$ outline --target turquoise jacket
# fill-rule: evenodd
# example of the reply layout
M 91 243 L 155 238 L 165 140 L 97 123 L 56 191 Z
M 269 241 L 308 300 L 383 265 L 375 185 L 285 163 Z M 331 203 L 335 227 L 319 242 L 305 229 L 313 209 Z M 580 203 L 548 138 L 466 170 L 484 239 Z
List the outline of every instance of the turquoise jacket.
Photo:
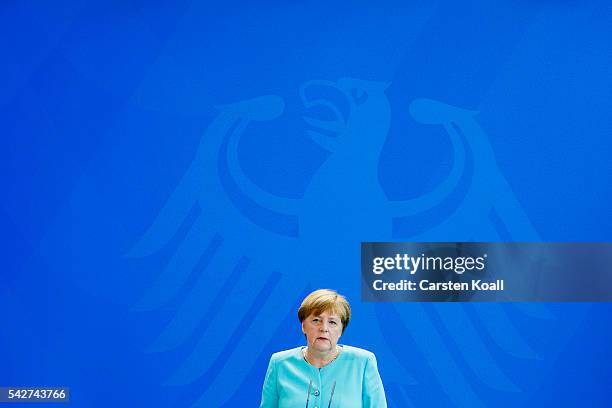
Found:
M 302 347 L 275 353 L 271 356 L 263 387 L 260 408 L 281 408 L 306 407 L 307 398 L 309 408 L 327 408 L 331 398 L 331 407 L 338 408 L 387 408 L 383 385 L 377 367 L 376 359 L 373 353 L 365 350 L 349 346 L 340 346 L 342 351 L 336 359 L 327 365 L 320 369 L 311 365 L 303 358 Z M 309 397 L 308 395 L 309 383 L 311 388 Z

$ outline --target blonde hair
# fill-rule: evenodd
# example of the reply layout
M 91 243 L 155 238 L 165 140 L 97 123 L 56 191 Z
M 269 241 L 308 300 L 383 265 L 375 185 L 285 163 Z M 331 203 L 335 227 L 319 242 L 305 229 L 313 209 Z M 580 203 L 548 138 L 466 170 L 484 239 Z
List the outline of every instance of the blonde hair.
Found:
M 316 317 L 324 312 L 330 312 L 338 315 L 342 323 L 342 334 L 350 322 L 351 312 L 350 306 L 345 297 L 330 289 L 320 289 L 312 292 L 304 299 L 298 311 L 298 317 L 301 323 L 309 316 L 313 313 Z

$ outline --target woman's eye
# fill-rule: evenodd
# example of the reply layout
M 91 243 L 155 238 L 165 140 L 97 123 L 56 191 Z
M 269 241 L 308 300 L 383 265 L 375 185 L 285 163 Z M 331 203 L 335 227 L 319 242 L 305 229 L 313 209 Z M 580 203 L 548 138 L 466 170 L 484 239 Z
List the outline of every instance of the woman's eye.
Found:
M 319 319 L 313 319 L 314 324 L 315 323 L 318 323 L 319 321 Z
M 331 321 L 330 324 L 335 325 L 337 325 L 337 322 L 333 321 Z

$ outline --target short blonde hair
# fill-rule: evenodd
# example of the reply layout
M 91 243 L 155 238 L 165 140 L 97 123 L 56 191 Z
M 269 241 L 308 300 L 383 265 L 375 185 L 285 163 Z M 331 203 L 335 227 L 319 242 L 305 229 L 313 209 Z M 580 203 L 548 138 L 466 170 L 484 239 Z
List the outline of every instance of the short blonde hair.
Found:
M 350 322 L 351 312 L 350 306 L 345 297 L 330 289 L 320 289 L 312 292 L 304 299 L 298 311 L 298 317 L 301 323 L 309 316 L 313 313 L 316 317 L 324 312 L 330 312 L 336 314 L 340 317 L 342 324 L 342 334 Z

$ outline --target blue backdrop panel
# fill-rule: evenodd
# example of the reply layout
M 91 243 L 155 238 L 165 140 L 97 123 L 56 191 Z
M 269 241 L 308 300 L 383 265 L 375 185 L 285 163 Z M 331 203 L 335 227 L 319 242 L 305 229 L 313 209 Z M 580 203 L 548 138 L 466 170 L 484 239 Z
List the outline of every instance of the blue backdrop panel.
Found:
M 452 406 L 610 406 L 611 305 L 578 303 L 442 304 L 370 304 L 360 302 L 359 254 L 361 241 L 611 241 L 612 92 L 612 6 L 607 1 L 487 1 L 315 2 L 88 1 L 4 2 L 0 7 L 1 230 L 4 266 L 0 270 L 0 386 L 69 385 L 73 406 L 256 407 L 270 353 L 304 343 L 295 312 L 303 296 L 314 288 L 331 287 L 348 296 L 355 315 L 341 342 L 375 351 L 391 407 Z

